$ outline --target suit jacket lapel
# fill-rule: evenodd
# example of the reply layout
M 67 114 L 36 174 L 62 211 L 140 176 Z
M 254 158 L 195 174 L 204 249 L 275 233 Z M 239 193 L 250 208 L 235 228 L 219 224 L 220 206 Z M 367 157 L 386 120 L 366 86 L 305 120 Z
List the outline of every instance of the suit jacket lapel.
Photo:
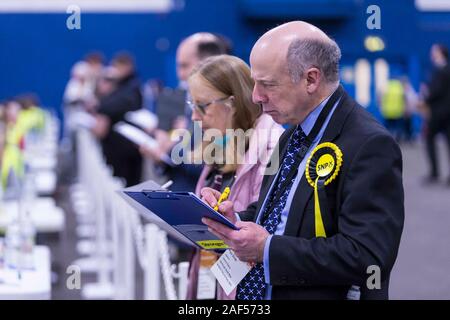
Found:
M 306 179 L 305 175 L 303 175 L 294 195 L 285 229 L 284 235 L 291 236 L 296 236 L 300 227 L 306 206 L 313 192 L 313 188 L 309 184 Z M 319 143 L 326 142 L 331 142 L 337 139 L 344 124 L 345 120 L 355 105 L 345 91 L 337 106 Z

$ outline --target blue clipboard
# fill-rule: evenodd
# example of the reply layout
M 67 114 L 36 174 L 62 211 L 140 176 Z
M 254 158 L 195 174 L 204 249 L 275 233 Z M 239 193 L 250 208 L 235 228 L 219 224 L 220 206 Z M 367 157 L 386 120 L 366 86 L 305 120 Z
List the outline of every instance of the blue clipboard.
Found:
M 221 240 L 207 230 L 207 226 L 201 222 L 202 217 L 207 217 L 225 225 L 235 230 L 239 230 L 231 221 L 215 210 L 206 204 L 194 194 L 191 192 L 178 192 L 155 190 L 144 190 L 140 191 L 124 191 L 124 193 L 158 216 L 167 223 L 190 240 L 195 245 L 206 250 L 221 250 L 229 248 Z

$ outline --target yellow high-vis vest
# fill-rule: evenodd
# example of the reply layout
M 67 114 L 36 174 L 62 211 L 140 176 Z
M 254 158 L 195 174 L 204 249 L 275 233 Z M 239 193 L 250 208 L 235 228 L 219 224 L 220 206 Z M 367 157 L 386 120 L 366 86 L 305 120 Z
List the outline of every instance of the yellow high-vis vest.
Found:
M 383 95 L 381 105 L 381 112 L 382 116 L 386 119 L 401 119 L 405 112 L 404 89 L 402 83 L 398 80 L 389 80 L 385 93 Z

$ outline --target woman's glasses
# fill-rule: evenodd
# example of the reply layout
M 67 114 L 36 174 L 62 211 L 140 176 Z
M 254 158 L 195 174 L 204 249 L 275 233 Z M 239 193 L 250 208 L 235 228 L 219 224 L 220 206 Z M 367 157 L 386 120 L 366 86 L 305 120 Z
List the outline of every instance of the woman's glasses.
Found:
M 192 110 L 196 109 L 197 110 L 202 114 L 206 114 L 206 108 L 210 105 L 216 103 L 223 102 L 230 98 L 230 96 L 229 96 L 227 97 L 226 97 L 214 100 L 207 103 L 201 104 L 197 104 L 195 103 L 191 100 L 187 100 L 186 102 L 187 104 L 190 108 Z

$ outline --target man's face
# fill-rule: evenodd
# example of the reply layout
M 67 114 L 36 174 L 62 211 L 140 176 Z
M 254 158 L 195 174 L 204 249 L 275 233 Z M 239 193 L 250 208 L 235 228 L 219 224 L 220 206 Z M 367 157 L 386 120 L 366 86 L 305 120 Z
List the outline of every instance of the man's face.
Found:
M 274 121 L 280 124 L 300 124 L 305 118 L 309 110 L 308 95 L 306 91 L 306 83 L 303 78 L 297 83 L 293 83 L 287 69 L 285 57 L 278 55 L 278 58 L 270 54 L 261 54 L 257 52 L 252 52 L 250 59 L 252 77 L 255 81 L 255 84 L 252 97 L 254 103 L 261 104 L 264 112 L 270 115 Z
M 197 49 L 195 43 L 182 43 L 179 48 L 177 52 L 176 61 L 177 72 L 177 76 L 180 82 L 186 82 L 192 70 L 196 65 L 199 61 L 197 54 Z
M 437 61 L 439 58 L 438 56 L 439 54 L 437 49 L 436 46 L 432 46 L 430 52 L 430 59 L 434 65 L 437 65 Z
M 433 64 L 438 67 L 446 65 L 447 62 L 445 57 L 438 45 L 433 45 L 431 48 L 430 53 L 430 57 Z
M 21 107 L 18 103 L 14 101 L 10 101 L 10 102 L 6 104 L 5 111 L 5 119 L 7 123 L 16 123 Z
M 134 68 L 132 64 L 124 63 L 113 63 L 112 65 L 116 70 L 118 80 L 119 79 L 123 79 L 127 77 L 134 72 Z

